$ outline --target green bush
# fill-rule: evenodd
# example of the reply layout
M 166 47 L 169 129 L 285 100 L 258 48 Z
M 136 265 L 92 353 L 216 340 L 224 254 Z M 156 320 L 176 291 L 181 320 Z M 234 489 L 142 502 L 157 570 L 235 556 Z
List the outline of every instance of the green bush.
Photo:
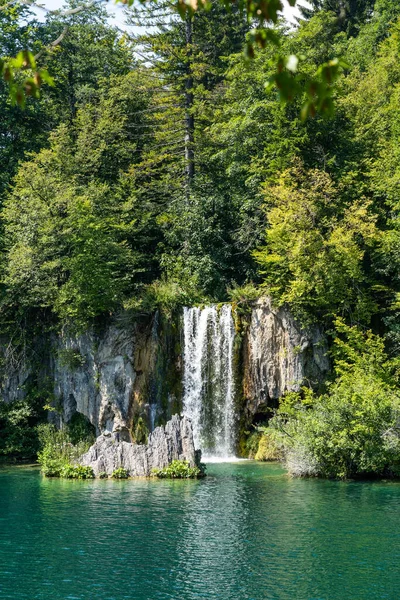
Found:
M 43 474 L 48 477 L 62 477 L 62 471 L 77 461 L 79 457 L 87 451 L 91 444 L 91 440 L 82 440 L 75 444 L 72 443 L 68 429 L 58 430 L 55 426 L 48 424 L 42 424 L 37 428 L 41 449 L 38 453 L 38 460 Z
M 68 464 L 63 466 L 61 470 L 60 476 L 64 478 L 71 479 L 93 479 L 95 476 L 93 470 L 90 466 L 76 465 Z
M 252 305 L 262 294 L 259 288 L 257 288 L 253 283 L 249 283 L 243 286 L 234 286 L 228 289 L 228 294 L 232 302 L 238 305 Z
M 101 479 L 107 479 L 108 477 L 107 473 L 105 472 L 100 472 L 98 476 L 100 480 Z
M 95 432 L 95 428 L 90 422 L 88 418 L 84 415 L 76 411 L 68 423 L 67 426 L 68 433 L 72 444 L 76 445 L 83 441 L 87 444 L 93 444 L 96 438 Z
M 279 460 L 282 456 L 273 434 L 267 430 L 264 430 L 259 440 L 258 448 L 256 453 L 254 457 L 256 461 L 274 461 Z
M 39 419 L 39 412 L 35 406 L 27 400 L 22 400 L 9 403 L 0 402 L 0 457 L 4 457 L 7 459 L 31 459 L 35 457 L 39 448 L 39 443 L 37 431 L 35 426 Z
M 389 361 L 384 351 L 383 339 L 368 332 L 364 334 L 355 327 L 346 327 L 342 321 L 336 321 L 337 333 L 335 341 L 335 380 L 329 387 L 327 393 L 318 397 L 309 389 L 304 389 L 301 394 L 290 393 L 284 398 L 276 415 L 270 422 L 273 434 L 284 452 L 289 472 L 296 476 L 318 476 L 343 479 L 357 477 L 394 477 L 400 475 L 400 395 L 396 373 L 397 365 Z
M 86 357 L 81 354 L 79 349 L 69 348 L 65 348 L 58 351 L 58 358 L 61 365 L 67 368 L 72 371 L 84 366 L 86 362 Z
M 128 479 L 129 476 L 127 470 L 121 467 L 115 470 L 114 470 L 111 476 L 112 478 L 117 479 Z
M 168 466 L 161 469 L 156 468 L 151 471 L 153 475 L 159 478 L 177 478 L 186 479 L 199 478 L 205 476 L 205 469 L 204 465 L 192 467 L 188 461 L 174 460 Z
M 251 432 L 247 438 L 244 445 L 244 456 L 250 459 L 254 459 L 255 456 L 258 450 L 259 444 L 262 434 L 258 429 Z M 244 432 L 247 433 L 249 432 Z
M 124 305 L 124 308 L 135 313 L 151 313 L 158 309 L 169 315 L 183 306 L 196 304 L 205 298 L 186 281 L 182 282 L 164 279 L 162 280 L 157 280 L 143 287 L 140 296 L 127 300 Z

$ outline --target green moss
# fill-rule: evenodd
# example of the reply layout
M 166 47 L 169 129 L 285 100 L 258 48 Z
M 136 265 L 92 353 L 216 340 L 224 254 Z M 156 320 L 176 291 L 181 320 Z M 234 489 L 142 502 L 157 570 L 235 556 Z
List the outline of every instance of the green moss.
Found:
M 134 425 L 133 431 L 132 433 L 133 441 L 138 444 L 146 444 L 148 439 L 149 429 L 143 417 L 140 416 Z
M 281 454 L 272 434 L 268 431 L 264 431 L 261 436 L 259 440 L 258 448 L 254 458 L 259 461 L 274 461 L 278 460 L 282 458 Z

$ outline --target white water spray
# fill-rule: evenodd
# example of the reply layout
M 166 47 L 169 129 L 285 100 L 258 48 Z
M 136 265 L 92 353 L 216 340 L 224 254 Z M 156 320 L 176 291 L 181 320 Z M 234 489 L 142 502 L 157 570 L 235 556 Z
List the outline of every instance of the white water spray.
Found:
M 230 305 L 223 305 L 219 311 L 214 305 L 204 308 L 184 308 L 184 391 L 183 404 L 184 412 L 192 421 L 196 448 L 202 448 L 204 458 L 229 459 L 235 457 L 235 424 L 233 352 L 235 329 Z

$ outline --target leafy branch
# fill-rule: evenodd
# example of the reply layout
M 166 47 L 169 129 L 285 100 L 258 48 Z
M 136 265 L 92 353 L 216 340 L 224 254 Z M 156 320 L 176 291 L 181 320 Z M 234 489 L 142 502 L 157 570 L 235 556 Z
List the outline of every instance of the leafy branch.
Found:
M 305 95 L 306 99 L 301 110 L 301 116 L 303 120 L 318 113 L 330 116 L 334 113 L 333 93 L 335 84 L 340 74 L 347 66 L 342 60 L 335 59 L 321 65 L 314 78 L 297 73 L 299 57 L 293 55 L 286 59 L 278 55 L 276 59 L 276 70 L 266 85 L 267 91 L 276 88 L 282 103 L 289 103 Z M 53 86 L 53 81 L 46 70 L 36 70 L 36 60 L 45 53 L 60 45 L 68 33 L 66 26 L 60 36 L 52 42 L 35 57 L 27 50 L 19 53 L 15 59 L 0 58 L 0 67 L 3 79 L 9 83 L 12 103 L 24 106 L 27 96 L 38 97 L 43 81 Z M 256 48 L 265 48 L 269 43 L 279 48 L 279 37 L 273 27 L 278 23 L 283 6 L 282 0 L 218 0 L 229 11 L 234 5 L 247 15 L 248 22 L 256 27 L 248 34 L 245 45 L 246 56 L 250 59 L 255 57 Z M 95 1 L 81 4 L 69 10 L 49 10 L 32 0 L 11 0 L 0 7 L 2 11 L 16 4 L 33 6 L 62 17 L 73 15 L 88 10 L 95 5 Z M 177 0 L 171 5 L 183 19 L 190 18 L 199 10 L 211 10 L 211 0 Z M 115 0 L 130 7 L 139 1 L 140 4 L 157 4 L 159 0 Z M 287 0 L 290 6 L 295 7 L 298 0 Z M 29 76 L 23 76 L 27 70 Z

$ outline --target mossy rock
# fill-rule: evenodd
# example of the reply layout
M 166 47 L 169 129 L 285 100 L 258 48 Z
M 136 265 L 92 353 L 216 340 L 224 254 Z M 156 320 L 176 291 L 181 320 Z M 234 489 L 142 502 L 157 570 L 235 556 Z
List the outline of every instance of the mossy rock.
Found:
M 261 436 L 259 442 L 257 451 L 254 457 L 256 461 L 275 461 L 281 459 L 281 454 L 279 449 L 271 433 L 264 432 Z

